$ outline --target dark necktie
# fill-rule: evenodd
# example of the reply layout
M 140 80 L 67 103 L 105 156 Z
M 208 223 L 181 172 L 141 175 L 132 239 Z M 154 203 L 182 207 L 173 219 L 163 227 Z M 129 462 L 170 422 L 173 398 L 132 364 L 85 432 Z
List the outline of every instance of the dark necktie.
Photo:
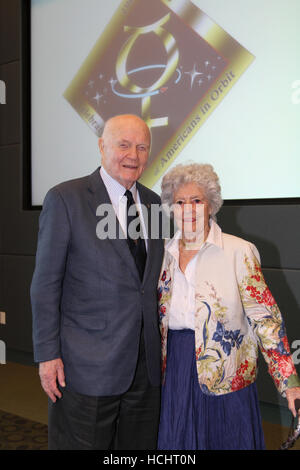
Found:
M 134 226 L 139 234 L 141 230 L 140 220 L 138 212 L 135 208 L 135 210 L 131 209 L 129 215 L 129 210 L 132 206 L 136 206 L 131 192 L 132 191 L 126 190 L 125 195 L 127 198 L 127 241 L 131 252 L 136 264 L 141 280 L 143 279 L 144 270 L 145 266 L 147 253 L 146 252 L 145 243 L 144 239 L 140 236 L 136 239 L 130 237 L 130 233 L 128 233 L 128 228 L 130 224 L 133 220 L 136 220 Z

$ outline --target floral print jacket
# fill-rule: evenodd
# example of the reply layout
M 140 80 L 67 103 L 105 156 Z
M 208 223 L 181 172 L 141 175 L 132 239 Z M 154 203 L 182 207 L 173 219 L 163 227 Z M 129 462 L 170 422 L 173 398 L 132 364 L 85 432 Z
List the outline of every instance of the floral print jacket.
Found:
M 300 384 L 292 359 L 281 313 L 264 279 L 260 265 L 260 257 L 257 249 L 253 244 L 235 236 L 223 234 L 219 226 L 212 220 L 209 236 L 198 254 L 196 270 L 195 309 L 195 347 L 196 361 L 199 383 L 202 391 L 207 394 L 220 395 L 232 392 L 243 388 L 255 381 L 257 374 L 257 360 L 259 347 L 268 365 L 268 369 L 279 392 L 284 396 L 287 388 Z M 166 249 L 158 288 L 160 329 L 162 337 L 162 369 L 164 378 L 167 358 L 167 343 L 168 319 L 172 293 L 172 282 L 175 259 Z

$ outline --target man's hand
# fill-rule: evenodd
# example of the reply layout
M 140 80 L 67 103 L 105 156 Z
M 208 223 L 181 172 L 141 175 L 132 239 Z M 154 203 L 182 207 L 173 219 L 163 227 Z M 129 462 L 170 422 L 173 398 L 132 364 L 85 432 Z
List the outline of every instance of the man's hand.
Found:
M 286 397 L 288 402 L 288 406 L 294 417 L 298 416 L 297 415 L 297 413 L 295 407 L 295 401 L 296 399 L 300 399 L 300 387 L 294 387 L 286 390 Z M 299 417 L 300 415 L 300 407 L 298 411 L 298 415 Z
M 39 365 L 39 373 L 42 387 L 51 400 L 55 403 L 57 398 L 61 398 L 62 395 L 57 386 L 57 381 L 61 387 L 65 387 L 65 383 L 64 366 L 62 360 L 59 358 L 49 361 L 41 362 Z

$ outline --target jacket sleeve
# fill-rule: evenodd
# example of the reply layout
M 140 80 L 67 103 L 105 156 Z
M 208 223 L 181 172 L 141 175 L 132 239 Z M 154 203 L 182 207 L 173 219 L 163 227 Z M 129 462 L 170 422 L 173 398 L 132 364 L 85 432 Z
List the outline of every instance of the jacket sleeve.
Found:
M 241 258 L 238 259 L 237 265 L 239 289 L 243 305 L 248 321 L 252 328 L 263 356 L 267 363 L 269 372 L 273 379 L 277 389 L 284 396 L 287 388 L 300 385 L 300 381 L 293 363 L 284 323 L 280 310 L 266 283 L 261 269 L 259 252 L 253 244 L 247 243 L 246 248 Z
M 58 190 L 55 187 L 46 194 L 39 222 L 39 230 L 35 269 L 31 286 L 31 299 L 33 319 L 33 331 L 34 359 L 38 362 L 47 361 L 60 357 L 60 305 L 63 281 L 69 244 L 71 235 L 70 225 L 66 207 L 64 202 Z

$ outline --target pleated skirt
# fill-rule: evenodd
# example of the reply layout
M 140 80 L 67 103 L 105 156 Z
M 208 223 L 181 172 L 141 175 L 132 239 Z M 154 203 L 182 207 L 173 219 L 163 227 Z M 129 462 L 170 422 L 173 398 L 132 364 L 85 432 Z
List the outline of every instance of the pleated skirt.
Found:
M 254 383 L 240 390 L 223 395 L 207 395 L 202 392 L 199 385 L 196 367 L 195 348 L 195 335 L 193 330 L 168 330 L 168 339 L 167 364 L 165 382 L 162 389 L 161 413 L 159 430 L 158 445 L 158 450 L 261 450 L 265 448 L 256 384 Z

